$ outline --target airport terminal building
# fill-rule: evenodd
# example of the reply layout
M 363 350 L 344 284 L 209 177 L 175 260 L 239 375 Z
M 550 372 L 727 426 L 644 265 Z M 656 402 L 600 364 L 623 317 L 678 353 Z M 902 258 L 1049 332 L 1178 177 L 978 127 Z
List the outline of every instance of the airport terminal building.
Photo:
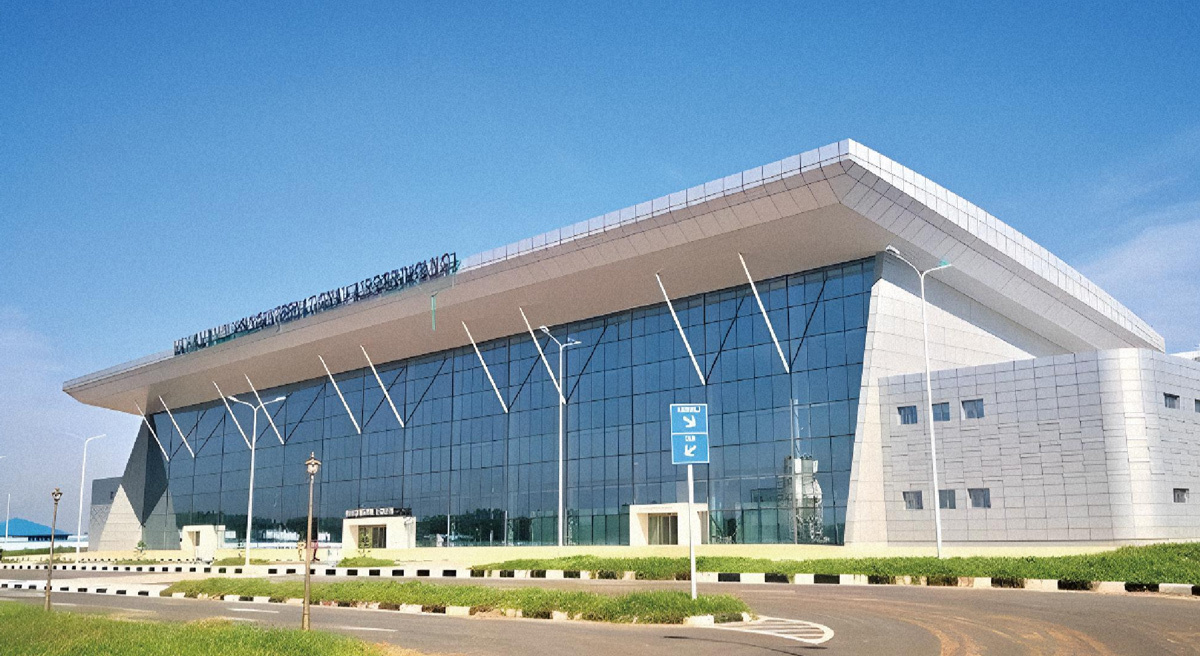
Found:
M 1200 363 L 1195 355 L 1167 355 L 1161 335 L 1077 271 L 1003 222 L 917 173 L 853 141 L 843 141 L 463 259 L 452 252 L 181 339 L 168 351 L 69 381 L 63 389 L 79 401 L 145 417 L 123 477 L 96 481 L 91 524 L 92 549 L 174 548 L 206 526 L 231 544 L 245 539 L 250 499 L 252 542 L 294 547 L 305 526 L 309 453 L 323 461 L 316 488 L 316 513 L 325 541 L 340 541 L 366 517 L 389 517 L 365 538 L 374 546 L 554 545 L 580 545 L 670 544 L 682 541 L 686 469 L 671 464 L 669 404 L 708 403 L 711 461 L 695 470 L 701 537 L 711 543 L 919 544 L 933 541 L 933 504 L 940 504 L 947 543 L 1129 543 L 1200 538 Z M 925 393 L 923 329 L 927 325 L 932 370 L 932 417 Z M 932 489 L 929 428 L 937 429 L 939 490 Z M 926 306 L 917 272 L 950 263 L 925 277 Z

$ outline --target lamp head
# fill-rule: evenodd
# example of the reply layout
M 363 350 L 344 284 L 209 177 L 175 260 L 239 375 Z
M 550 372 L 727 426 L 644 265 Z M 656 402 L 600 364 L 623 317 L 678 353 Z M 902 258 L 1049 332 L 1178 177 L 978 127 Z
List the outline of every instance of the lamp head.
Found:
M 240 403 L 243 402 L 234 395 L 228 395 L 226 398 L 235 402 L 238 402 Z
M 894 246 L 889 244 L 885 249 L 885 252 L 895 256 L 902 256 L 898 249 Z
M 283 401 L 287 398 L 284 396 L 280 396 L 270 401 L 267 402 L 269 403 L 274 403 Z
M 52 493 L 52 497 L 56 505 L 60 500 L 63 494 L 60 488 L 56 487 Z
M 315 458 L 315 452 L 310 452 L 310 458 L 305 461 L 307 471 L 310 476 L 315 476 L 319 471 L 321 464 L 321 462 Z
M 540 331 L 548 336 L 551 336 L 551 333 L 547 326 L 543 325 L 542 325 L 538 327 Z

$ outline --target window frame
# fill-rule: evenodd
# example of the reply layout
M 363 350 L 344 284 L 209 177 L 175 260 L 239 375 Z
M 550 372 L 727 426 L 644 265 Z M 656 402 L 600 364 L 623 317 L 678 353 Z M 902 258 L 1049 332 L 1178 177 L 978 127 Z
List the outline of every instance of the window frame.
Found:
M 949 408 L 949 401 L 934 403 L 932 407 L 933 407 L 932 417 L 934 422 L 949 422 L 951 418 Z M 945 414 L 940 414 L 938 410 L 943 410 Z
M 972 399 L 965 399 L 960 402 L 962 420 L 977 420 L 985 418 L 986 416 L 985 404 L 983 398 L 974 398 Z M 971 414 L 968 410 L 968 405 L 974 406 L 978 402 L 979 416 L 971 416 Z
M 919 413 L 916 405 L 906 405 L 904 406 L 898 406 L 897 408 L 899 425 L 903 426 L 908 425 L 919 425 Z M 906 411 L 911 411 L 911 421 L 907 421 Z
M 955 489 L 943 489 L 939 491 L 938 498 L 939 508 L 945 510 L 952 510 L 957 509 L 957 497 Z M 949 500 L 948 504 L 946 503 L 947 495 Z
M 902 491 L 902 496 L 906 510 L 923 510 L 923 495 L 921 490 L 908 490 L 906 491 Z
M 1177 410 L 1181 408 L 1181 397 L 1177 394 L 1163 393 L 1164 405 L 1165 409 Z
M 1190 488 L 1173 488 L 1173 503 L 1188 503 L 1190 496 Z
M 988 509 L 992 508 L 992 504 L 990 494 L 990 488 L 986 487 L 981 487 L 977 488 L 969 488 L 967 489 L 970 508 Z M 977 498 L 975 493 L 982 493 L 981 499 L 983 503 L 977 503 Z

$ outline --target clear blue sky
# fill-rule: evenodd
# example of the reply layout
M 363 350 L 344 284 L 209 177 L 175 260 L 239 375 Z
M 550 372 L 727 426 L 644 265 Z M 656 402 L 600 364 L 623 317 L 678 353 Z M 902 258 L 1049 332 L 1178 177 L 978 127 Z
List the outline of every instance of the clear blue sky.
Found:
M 1080 268 L 1154 324 L 1175 351 L 1194 347 L 1200 336 L 1200 9 L 1198 3 L 1077 3 L 1072 7 L 905 3 L 849 9 L 822 3 L 669 6 L 665 3 L 523 3 L 512 9 L 480 3 L 254 3 L 7 4 L 0 14 L 0 337 L 0 382 L 11 390 L 0 409 L 0 493 L 14 489 L 14 514 L 47 520 L 49 483 L 78 494 L 78 443 L 56 432 L 113 433 L 94 445 L 89 477 L 120 473 L 137 420 L 80 406 L 58 391 L 63 379 L 160 350 L 185 334 L 446 250 L 470 254 L 847 137 L 881 151 L 979 204 Z

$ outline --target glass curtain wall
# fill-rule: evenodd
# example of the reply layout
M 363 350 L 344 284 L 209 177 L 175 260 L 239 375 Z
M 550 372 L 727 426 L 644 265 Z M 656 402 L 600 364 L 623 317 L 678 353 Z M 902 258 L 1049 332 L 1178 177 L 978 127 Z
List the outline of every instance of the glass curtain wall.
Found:
M 572 544 L 629 544 L 629 505 L 686 501 L 686 471 L 670 463 L 669 403 L 709 403 L 711 464 L 696 467 L 697 502 L 708 502 L 711 541 L 734 543 L 842 543 L 874 259 L 759 282 L 759 290 L 792 371 L 785 371 L 748 285 L 673 301 L 708 385 L 701 385 L 665 303 L 553 328 L 556 337 L 582 342 L 566 351 L 566 477 L 567 541 Z M 344 510 L 365 507 L 409 507 L 417 519 L 418 545 L 539 545 L 556 543 L 558 402 L 555 387 L 527 333 L 479 344 L 509 410 L 506 415 L 470 346 L 378 366 L 379 373 L 407 427 L 401 428 L 368 368 L 334 376 L 363 434 L 357 434 L 342 402 L 326 378 L 260 391 L 264 400 L 285 394 L 286 401 L 268 407 L 284 441 L 282 445 L 261 411 L 258 416 L 253 541 L 295 544 L 303 530 L 307 496 L 304 461 L 311 452 L 323 461 L 316 499 L 319 532 L 339 542 Z M 171 457 L 168 465 L 168 506 L 178 525 L 223 524 L 239 541 L 244 539 L 251 456 L 238 424 L 250 438 L 254 420 L 249 407 L 234 403 L 235 424 L 220 400 L 174 412 L 196 455 L 193 460 L 165 412 L 151 418 Z M 552 368 L 559 363 L 555 343 L 538 335 Z

